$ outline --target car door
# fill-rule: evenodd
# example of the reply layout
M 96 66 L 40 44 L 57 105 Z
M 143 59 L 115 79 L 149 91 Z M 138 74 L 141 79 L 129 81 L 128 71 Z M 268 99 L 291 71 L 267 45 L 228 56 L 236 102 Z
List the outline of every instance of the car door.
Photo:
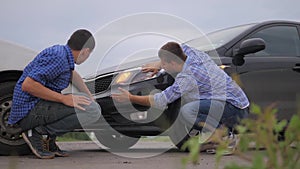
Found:
M 298 26 L 289 24 L 290 25 L 285 24 L 283 25 L 278 24 L 274 25 L 263 26 L 257 29 L 247 36 L 244 40 L 250 38 L 262 38 L 266 43 L 266 48 L 262 51 L 244 56 L 245 62 L 242 66 L 237 66 L 236 69 L 240 76 L 241 81 L 246 94 L 248 95 L 250 101 L 264 107 L 274 103 L 278 109 L 277 117 L 280 119 L 289 119 L 291 115 L 297 112 L 297 108 L 300 100 L 300 48 L 299 31 Z

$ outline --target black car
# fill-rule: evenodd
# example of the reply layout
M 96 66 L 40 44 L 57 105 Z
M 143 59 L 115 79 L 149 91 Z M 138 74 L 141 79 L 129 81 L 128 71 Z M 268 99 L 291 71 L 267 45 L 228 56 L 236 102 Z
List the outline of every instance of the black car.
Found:
M 241 86 L 249 98 L 251 103 L 255 103 L 263 107 L 275 103 L 278 110 L 277 115 L 279 119 L 290 119 L 291 116 L 296 113 L 299 106 L 300 88 L 300 23 L 289 21 L 268 21 L 266 22 L 256 23 L 238 26 L 210 33 L 205 36 L 194 39 L 186 43 L 191 46 L 208 53 L 224 71 L 230 75 L 238 75 L 239 77 Z M 147 73 L 143 73 L 140 66 L 151 62 L 158 61 L 158 56 L 151 59 L 122 65 L 122 70 L 115 67 L 106 70 L 96 76 L 85 79 L 88 87 L 94 94 L 97 101 L 101 105 L 103 118 L 97 123 L 84 130 L 94 131 L 96 136 L 100 143 L 110 148 L 128 148 L 135 144 L 141 136 L 146 136 L 169 135 L 171 139 L 177 146 L 181 146 L 187 134 L 187 130 L 182 134 L 176 129 L 185 130 L 185 125 L 178 121 L 177 117 L 181 104 L 181 100 L 179 99 L 168 106 L 166 110 L 162 111 L 147 107 L 128 103 L 117 103 L 112 100 L 111 94 L 118 91 L 117 88 L 122 87 L 137 95 L 145 95 L 163 90 L 174 83 L 174 78 L 162 70 L 150 79 Z M 1 107 L 1 128 L 0 143 L 1 153 L 6 153 L 13 149 L 19 152 L 25 151 L 26 147 L 17 128 L 10 128 L 6 126 L 7 115 L 10 109 L 10 107 L 3 109 Z M 0 98 L 0 106 L 4 103 Z M 11 99 L 11 93 L 5 93 L 9 95 Z M 8 91 L 12 92 L 12 88 Z

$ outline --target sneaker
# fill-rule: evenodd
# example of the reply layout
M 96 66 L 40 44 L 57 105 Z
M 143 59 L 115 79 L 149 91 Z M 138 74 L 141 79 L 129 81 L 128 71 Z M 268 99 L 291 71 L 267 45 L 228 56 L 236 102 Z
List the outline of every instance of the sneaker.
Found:
M 230 155 L 234 153 L 238 145 L 239 140 L 238 139 L 237 135 L 236 135 L 232 132 L 230 132 L 228 136 L 228 137 L 223 138 L 224 140 L 228 142 L 227 148 L 223 153 L 223 155 Z
M 56 156 L 54 154 L 49 151 L 45 149 L 43 141 L 43 139 L 42 135 L 41 135 L 35 130 L 33 129 L 22 133 L 22 136 L 24 140 L 28 145 L 29 147 L 36 156 L 41 159 L 52 159 Z
M 200 146 L 200 152 L 205 152 L 211 154 L 215 154 L 216 152 L 216 151 L 218 144 L 213 142 L 208 142 L 206 143 L 202 143 Z
M 237 146 L 238 142 L 237 136 L 231 132 L 230 132 L 228 136 L 224 137 L 223 136 L 223 140 L 227 142 L 228 144 L 226 149 L 222 151 L 222 155 L 227 156 L 225 155 L 230 155 L 234 154 L 235 151 Z M 201 144 L 200 148 L 200 152 L 205 152 L 209 154 L 216 154 L 216 150 L 219 144 L 217 143 L 211 142 L 207 142 L 209 143 L 205 143 Z
M 67 151 L 61 150 L 58 146 L 55 141 L 56 141 L 56 137 L 51 138 L 51 137 L 48 138 L 49 144 L 48 143 L 49 147 L 49 151 L 55 154 L 55 156 L 60 157 L 65 157 L 69 156 L 69 153 Z

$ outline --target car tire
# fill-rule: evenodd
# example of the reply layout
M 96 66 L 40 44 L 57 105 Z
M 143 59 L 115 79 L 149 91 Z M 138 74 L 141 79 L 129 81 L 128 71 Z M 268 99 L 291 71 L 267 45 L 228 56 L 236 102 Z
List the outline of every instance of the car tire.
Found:
M 8 82 L 0 83 L 0 154 L 3 155 L 20 155 L 27 154 L 31 153 L 29 148 L 23 139 L 21 135 L 21 128 L 20 128 L 16 126 L 9 126 L 7 122 L 10 112 L 12 104 L 12 100 L 14 87 L 16 83 L 15 81 L 12 81 Z
M 106 132 L 95 132 L 95 135 L 97 139 L 101 144 L 110 149 L 115 150 L 126 150 L 133 146 L 134 145 L 139 141 L 140 137 L 132 137 L 126 136 L 116 132 L 110 132 L 104 131 Z

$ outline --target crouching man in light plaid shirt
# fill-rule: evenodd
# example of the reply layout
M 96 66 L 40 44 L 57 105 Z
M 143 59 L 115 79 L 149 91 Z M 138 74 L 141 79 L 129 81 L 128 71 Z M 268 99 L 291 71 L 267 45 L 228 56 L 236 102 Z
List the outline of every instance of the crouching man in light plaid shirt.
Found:
M 163 91 L 153 95 L 143 96 L 133 95 L 124 89 L 120 88 L 121 93 L 111 95 L 115 100 L 120 102 L 128 100 L 134 103 L 166 110 L 168 104 L 169 104 L 180 98 L 181 98 L 183 105 L 181 108 L 180 113 L 185 121 L 185 123 L 192 127 L 190 129 L 202 130 L 206 123 L 212 128 L 218 128 L 221 126 L 225 126 L 229 128 L 233 128 L 238 123 L 240 119 L 245 118 L 248 114 L 248 110 L 249 102 L 245 94 L 239 86 L 220 68 L 216 64 L 207 54 L 194 48 L 188 46 L 184 44 L 180 45 L 175 42 L 169 42 L 160 48 L 158 55 L 160 59 L 160 67 L 170 74 L 175 74 L 175 82 Z M 147 69 L 153 71 L 155 69 Z

